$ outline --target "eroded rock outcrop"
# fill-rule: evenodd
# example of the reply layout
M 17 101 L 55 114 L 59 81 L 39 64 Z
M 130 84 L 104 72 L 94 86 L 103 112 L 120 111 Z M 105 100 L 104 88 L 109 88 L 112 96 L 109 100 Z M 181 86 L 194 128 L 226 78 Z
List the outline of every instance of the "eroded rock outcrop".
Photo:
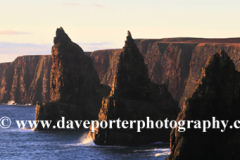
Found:
M 99 117 L 98 121 L 100 122 L 104 120 L 116 120 L 119 118 L 122 120 L 146 120 L 146 117 L 150 117 L 150 119 L 155 121 L 160 119 L 164 120 L 165 118 L 172 119 L 176 118 L 179 110 L 177 101 L 175 101 L 170 93 L 169 93 L 166 85 L 160 85 L 152 83 L 150 79 L 149 80 L 148 70 L 143 57 L 132 39 L 130 32 L 129 32 L 122 51 L 119 56 L 117 66 L 115 71 L 111 94 L 107 97 L 103 98 L 102 105 L 98 117 Z M 137 132 L 135 125 L 132 129 L 117 129 L 115 124 L 112 129 L 106 129 L 98 128 L 94 133 L 89 132 L 89 136 L 93 138 L 95 143 L 101 145 L 134 145 L 145 144 L 157 141 L 168 141 L 170 130 L 160 129 L 144 129 L 140 132 Z
M 221 159 L 224 160 L 228 159 L 235 160 L 240 159 L 239 150 L 240 152 L 240 138 L 239 131 L 230 127 L 235 120 L 239 119 L 240 109 L 240 73 L 236 70 L 233 62 L 224 50 L 213 55 L 207 62 L 206 66 L 203 70 L 198 84 L 194 92 L 186 101 L 186 102 L 178 116 L 177 121 L 184 120 L 207 120 L 212 121 L 212 117 L 214 117 L 218 120 L 229 120 L 228 125 L 225 131 L 221 133 L 220 129 L 209 129 L 204 133 L 202 132 L 202 128 L 198 129 L 192 124 L 190 129 L 188 129 L 184 132 L 178 132 L 178 128 L 172 130 L 170 139 L 171 151 L 171 155 L 165 160 L 217 160 Z
M 90 57 L 85 55 L 83 51 L 80 46 L 73 42 L 71 40 L 61 27 L 56 32 L 56 36 L 54 39 L 54 45 L 52 48 L 52 66 L 50 78 L 50 93 L 51 101 L 41 103 L 37 103 L 36 109 L 36 113 L 35 120 L 45 119 L 49 118 L 55 122 L 63 116 L 70 118 L 73 120 L 87 120 L 96 119 L 99 110 L 101 105 L 102 96 L 108 95 L 110 90 L 108 86 L 102 85 L 100 83 L 98 75 L 95 69 L 94 69 L 92 61 Z M 39 131 L 43 128 L 38 128 Z M 58 109 L 58 112 L 55 111 Z

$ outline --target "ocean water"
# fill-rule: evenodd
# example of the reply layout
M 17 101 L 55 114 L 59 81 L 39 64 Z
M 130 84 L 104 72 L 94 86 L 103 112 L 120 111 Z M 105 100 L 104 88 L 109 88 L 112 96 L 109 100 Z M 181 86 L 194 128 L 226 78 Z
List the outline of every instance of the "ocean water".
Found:
M 0 118 L 6 116 L 10 118 L 12 122 L 11 126 L 7 129 L 2 129 L 0 126 L 0 160 L 11 159 L 17 160 L 40 159 L 44 160 L 67 159 L 72 159 L 95 160 L 102 159 L 106 160 L 119 159 L 126 159 L 133 160 L 140 159 L 144 160 L 149 159 L 164 159 L 170 153 L 169 144 L 158 142 L 148 145 L 139 146 L 135 147 L 115 146 L 99 146 L 95 145 L 92 141 L 86 138 L 87 134 L 87 130 L 69 131 L 49 131 L 39 132 L 33 131 L 29 129 L 18 129 L 17 124 L 14 120 L 34 120 L 35 114 L 35 106 L 20 106 L 0 105 Z

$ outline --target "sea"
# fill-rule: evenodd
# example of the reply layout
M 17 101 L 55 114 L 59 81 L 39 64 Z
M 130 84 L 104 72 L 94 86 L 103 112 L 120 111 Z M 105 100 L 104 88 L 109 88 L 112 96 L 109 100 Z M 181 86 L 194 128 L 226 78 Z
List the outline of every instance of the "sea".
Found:
M 87 139 L 87 130 L 56 131 L 33 131 L 30 129 L 19 129 L 17 125 L 16 120 L 34 120 L 35 116 L 35 106 L 28 106 L 20 105 L 16 106 L 10 105 L 0 105 L 0 118 L 5 116 L 11 119 L 11 127 L 4 129 L 0 127 L 0 160 L 29 160 L 33 159 L 50 160 L 64 160 L 68 159 L 91 160 L 111 160 L 116 159 L 137 160 L 158 159 L 162 160 L 171 153 L 170 152 L 169 143 L 158 142 L 151 144 L 131 147 L 127 146 L 103 146 L 95 145 L 91 139 Z

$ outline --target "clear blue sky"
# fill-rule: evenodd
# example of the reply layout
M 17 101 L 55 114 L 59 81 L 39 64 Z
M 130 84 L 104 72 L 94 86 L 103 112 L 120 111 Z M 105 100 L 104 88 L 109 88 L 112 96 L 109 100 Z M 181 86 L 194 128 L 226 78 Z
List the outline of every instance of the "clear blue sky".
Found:
M 51 54 L 51 48 L 55 34 L 56 28 L 62 26 L 66 32 L 74 42 L 78 43 L 86 51 L 91 51 L 99 49 L 118 48 L 122 47 L 128 30 L 131 31 L 133 38 L 155 38 L 178 37 L 212 37 L 216 38 L 235 37 L 240 37 L 240 22 L 239 20 L 240 14 L 239 10 L 240 6 L 240 0 L 200 0 L 196 1 L 192 0 L 102 0 L 45 0 L 38 1 L 28 0 L 2 0 L 0 3 L 0 62 L 9 61 L 14 60 L 17 56 L 29 54 Z

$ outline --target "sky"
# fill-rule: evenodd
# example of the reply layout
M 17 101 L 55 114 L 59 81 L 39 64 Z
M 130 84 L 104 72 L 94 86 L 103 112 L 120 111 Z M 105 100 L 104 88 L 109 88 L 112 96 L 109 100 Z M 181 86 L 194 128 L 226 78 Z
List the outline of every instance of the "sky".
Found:
M 35 1 L 31 0 L 1 0 L 0 5 L 0 62 L 9 62 L 14 60 L 17 56 L 28 55 L 50 55 L 54 37 L 57 28 L 62 27 L 72 40 L 80 45 L 84 51 L 91 51 L 103 49 L 118 48 L 122 48 L 124 44 L 128 30 L 131 31 L 133 38 L 137 38 L 156 39 L 174 37 L 194 37 L 217 38 L 240 37 L 240 11 L 239 13 L 240 4 L 239 0 L 168 0 L 86 0 L 39 0 Z

